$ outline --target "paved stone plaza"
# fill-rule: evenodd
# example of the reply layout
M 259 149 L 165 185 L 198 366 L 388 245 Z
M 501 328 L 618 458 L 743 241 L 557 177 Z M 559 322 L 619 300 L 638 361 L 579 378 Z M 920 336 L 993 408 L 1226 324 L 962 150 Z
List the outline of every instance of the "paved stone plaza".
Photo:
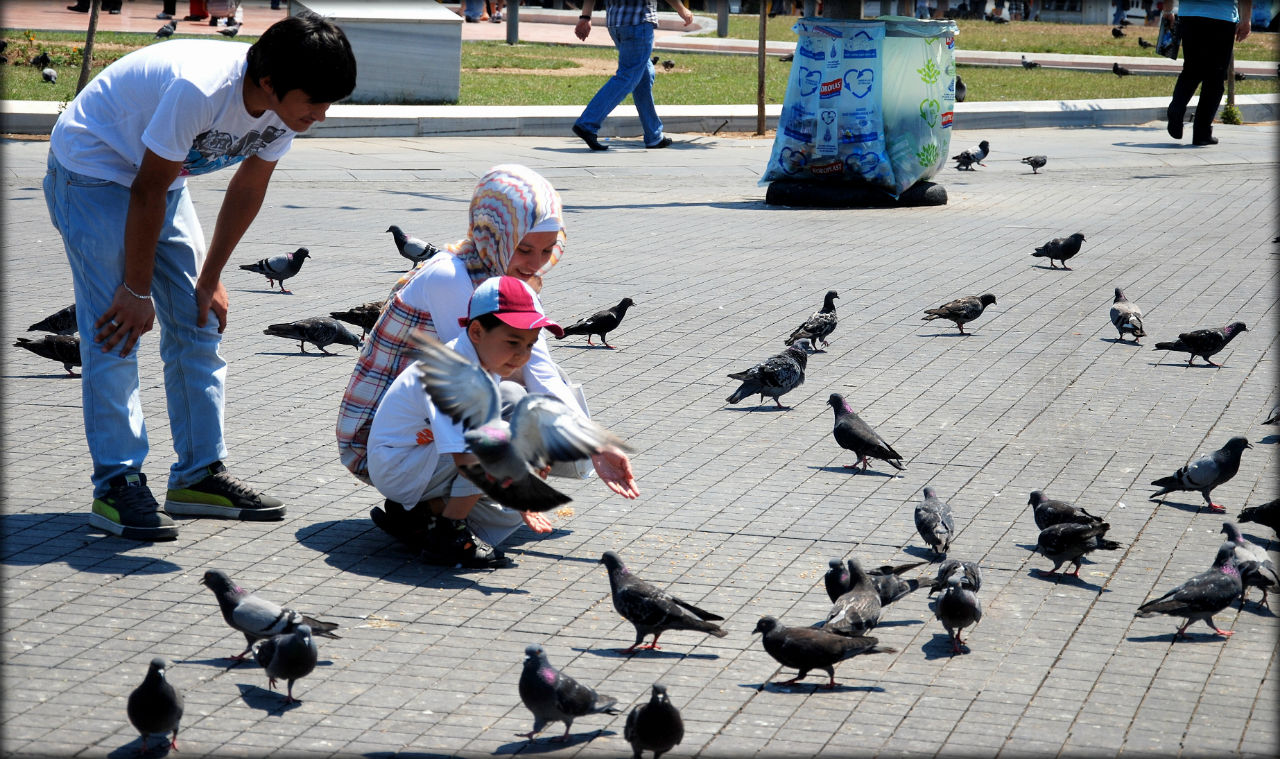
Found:
M 771 144 L 763 140 L 686 136 L 672 149 L 652 153 L 622 139 L 608 153 L 588 153 L 575 138 L 302 139 L 280 165 L 265 207 L 224 273 L 232 308 L 223 350 L 229 362 L 227 421 L 231 471 L 288 501 L 283 523 L 182 520 L 178 541 L 144 546 L 88 530 L 90 464 L 81 427 L 79 383 L 56 364 L 7 346 L 4 360 L 3 751 L 18 756 L 132 756 L 140 741 L 125 719 L 125 701 L 155 655 L 175 660 L 169 679 L 186 694 L 180 756 L 627 755 L 624 715 L 661 680 L 683 712 L 687 736 L 672 756 L 1275 756 L 1280 746 L 1275 716 L 1277 616 L 1253 603 L 1215 618 L 1236 635 L 1224 640 L 1197 622 L 1188 642 L 1171 643 L 1176 618 L 1134 619 L 1136 606 L 1209 567 L 1224 517 L 1203 510 L 1197 493 L 1152 504 L 1150 482 L 1239 434 L 1251 440 L 1238 476 L 1213 494 L 1230 512 L 1276 498 L 1278 428 L 1260 425 L 1277 401 L 1276 127 L 1219 127 L 1217 148 L 1172 146 L 1161 126 L 956 133 L 951 152 L 989 138 L 993 155 L 974 172 L 942 172 L 951 203 L 941 208 L 824 211 L 765 207 L 758 181 Z M 524 162 L 550 177 L 566 201 L 569 246 L 542 293 L 549 314 L 564 324 L 630 296 L 636 301 L 608 351 L 575 339 L 552 344 L 553 355 L 586 390 L 596 418 L 631 442 L 641 498 L 628 503 L 596 481 L 556 483 L 576 498 L 548 538 L 521 531 L 508 549 L 518 566 L 496 572 L 443 570 L 421 564 L 372 525 L 367 514 L 381 499 L 339 465 L 332 427 L 356 350 L 335 345 L 333 358 L 262 333 L 264 326 L 381 299 L 405 267 L 385 230 L 390 223 L 438 244 L 460 237 L 476 177 L 500 162 Z M 889 606 L 873 635 L 899 651 L 840 663 L 833 693 L 817 671 L 796 687 L 757 686 L 788 677 L 750 632 L 763 614 L 797 626 L 820 620 L 829 606 L 821 581 L 829 558 L 855 555 L 867 566 L 927 559 L 911 516 L 925 484 L 954 506 L 959 534 L 950 555 L 982 563 L 984 620 L 967 634 L 971 652 L 955 657 L 922 591 Z M 40 192 L 47 142 L 4 142 L 4 317 L 6 339 L 73 300 L 68 266 Z M 340 624 L 341 641 L 320 640 L 322 666 L 295 687 L 302 704 L 285 708 L 257 665 L 226 666 L 243 645 L 198 579 L 213 567 L 271 599 Z M 726 639 L 673 631 L 657 651 L 621 657 L 634 632 L 613 610 L 600 553 L 612 548 L 641 576 L 725 617 Z M 621 702 L 623 715 L 580 718 L 567 746 L 515 737 L 533 724 L 515 691 L 526 644 L 544 644 L 554 665 Z M 830 289 L 838 290 L 840 322 L 828 351 L 810 357 L 806 384 L 783 399 L 792 411 L 723 402 L 737 384 L 724 376 L 773 354 Z M 1036 488 L 1105 516 L 1123 550 L 1095 554 L 1076 580 L 1041 579 L 1027 494 Z M 901 477 L 882 464 L 855 476 L 831 436 L 830 392 L 840 392 L 907 460 Z M 172 459 L 155 333 L 141 347 L 144 403 L 153 449 L 145 471 L 160 494 Z M 1250 330 L 1215 358 L 1224 368 L 1185 368 L 1185 356 L 1153 351 L 1155 341 L 1240 319 Z M 313 254 L 285 296 L 236 266 L 302 246 Z M 921 322 L 922 309 L 985 291 L 999 301 L 960 338 L 949 322 Z M 1148 336 L 1140 347 L 1118 342 L 1106 316 L 1116 285 L 1145 310 Z M 1088 240 L 1069 273 L 1029 256 L 1038 244 L 1079 230 Z M 191 182 L 209 235 L 229 171 Z M 1050 156 L 1039 176 L 1017 161 L 1033 152 Z M 1269 529 L 1248 525 L 1247 536 L 1277 546 Z

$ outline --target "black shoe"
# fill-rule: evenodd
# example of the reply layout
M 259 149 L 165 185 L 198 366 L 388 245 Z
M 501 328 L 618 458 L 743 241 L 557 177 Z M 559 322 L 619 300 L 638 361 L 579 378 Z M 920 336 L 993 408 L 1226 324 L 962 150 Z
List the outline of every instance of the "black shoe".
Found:
M 177 515 L 222 517 L 251 521 L 273 521 L 283 519 L 285 512 L 283 501 L 261 493 L 227 473 L 226 467 L 219 461 L 207 467 L 208 474 L 198 482 L 181 489 L 168 489 L 166 501 L 166 512 Z
M 653 145 L 646 145 L 645 147 L 650 150 L 667 148 L 673 144 L 673 141 L 670 137 L 664 136 L 659 142 Z
M 1181 139 L 1183 135 L 1183 122 L 1185 114 L 1185 110 L 1176 110 L 1171 107 L 1167 110 L 1167 130 L 1171 137 L 1175 139 Z
M 74 11 L 72 12 L 88 13 L 90 8 L 87 4 L 82 6 L 83 5 L 76 5 L 66 6 L 67 10 Z
M 444 517 L 437 517 L 422 559 L 430 564 L 456 568 L 499 568 L 508 566 L 512 563 L 502 552 L 476 537 L 464 520 L 455 520 Z
M 108 482 L 109 490 L 101 497 L 94 500 L 89 521 L 91 526 L 128 539 L 149 541 L 175 539 L 178 534 L 178 529 L 174 522 L 160 507 L 146 484 L 145 474 L 129 473 L 112 479 Z
M 598 141 L 596 134 L 588 131 L 575 123 L 572 128 L 573 133 L 584 141 L 592 151 L 603 151 L 608 149 L 608 146 L 601 145 Z
M 426 550 L 429 545 L 429 538 L 436 519 L 430 512 L 430 508 L 423 503 L 411 510 L 405 510 L 403 504 L 387 499 L 382 508 L 371 509 L 370 516 L 375 525 L 399 542 L 415 550 Z
M 1192 144 L 1198 146 L 1215 145 L 1219 142 L 1217 138 L 1211 135 L 1200 137 L 1193 137 Z
M 189 22 L 202 21 L 209 17 L 206 15 L 187 15 L 181 19 Z

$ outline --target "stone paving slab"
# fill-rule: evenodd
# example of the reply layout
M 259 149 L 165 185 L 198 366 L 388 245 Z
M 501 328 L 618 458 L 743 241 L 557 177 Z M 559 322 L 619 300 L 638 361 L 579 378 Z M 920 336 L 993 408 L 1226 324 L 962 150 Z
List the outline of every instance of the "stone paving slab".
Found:
M 278 169 L 264 209 L 234 255 L 233 265 L 306 244 L 313 254 L 286 297 L 233 266 L 225 273 L 233 311 L 223 349 L 230 364 L 226 424 L 233 471 L 289 501 L 289 516 L 276 524 L 184 519 L 177 542 L 144 546 L 88 530 L 89 464 L 81 429 L 79 385 L 56 365 L 8 348 L 4 368 L 3 638 L 3 751 L 16 756 L 125 756 L 138 746 L 123 705 L 156 654 L 178 661 L 170 676 L 188 698 L 180 743 L 184 754 L 226 756 L 627 755 L 622 715 L 579 719 L 566 746 L 517 738 L 532 722 L 514 691 L 525 645 L 544 644 L 553 663 L 631 707 L 660 679 L 686 717 L 686 740 L 672 756 L 1276 755 L 1276 617 L 1253 603 L 1215 618 L 1237 634 L 1224 641 L 1199 624 L 1189 642 L 1170 643 L 1176 619 L 1133 619 L 1135 606 L 1209 565 L 1223 518 L 1203 511 L 1195 495 L 1152 504 L 1147 483 L 1239 433 L 1253 441 L 1238 476 L 1214 493 L 1232 511 L 1275 498 L 1277 430 L 1259 425 L 1276 402 L 1276 127 L 1219 127 L 1216 149 L 1172 146 L 1158 127 L 1000 131 L 985 169 L 940 174 L 951 200 L 944 208 L 835 211 L 765 207 L 759 180 L 769 141 L 698 137 L 658 154 L 627 145 L 596 155 L 558 138 L 315 139 L 300 141 Z M 563 485 L 575 500 L 549 538 L 519 532 L 509 548 L 518 566 L 494 573 L 424 567 L 375 529 L 366 514 L 380 499 L 338 464 L 331 428 L 356 351 L 325 357 L 260 334 L 265 325 L 381 298 L 404 268 L 384 230 L 392 222 L 439 244 L 459 236 L 476 177 L 503 161 L 525 162 L 551 177 L 564 196 L 570 247 L 542 293 L 551 316 L 570 321 L 630 295 L 637 302 L 607 351 L 573 341 L 553 343 L 554 356 L 586 390 L 596 417 L 634 444 L 641 499 L 627 503 L 593 481 Z M 828 607 L 821 581 L 828 557 L 855 555 L 872 564 L 927 559 L 910 517 L 926 483 L 954 505 L 959 534 L 952 554 L 984 565 L 984 620 L 969 633 L 970 653 L 954 657 L 921 592 L 892 605 L 874 634 L 899 653 L 860 658 L 837 667 L 838 688 L 757 686 L 787 676 L 749 631 L 764 613 L 798 625 L 821 619 Z M 66 263 L 39 190 L 47 144 L 12 140 L 2 144 L 5 201 L 3 319 L 10 335 L 73 299 Z M 342 640 L 320 640 L 322 666 L 296 686 L 302 704 L 284 709 L 256 665 L 226 666 L 242 645 L 197 579 L 211 566 L 275 600 L 340 623 Z M 619 657 L 634 632 L 612 609 L 600 553 L 613 548 L 642 576 L 726 617 L 726 639 L 670 632 L 660 652 Z M 723 402 L 735 384 L 723 376 L 779 351 L 784 336 L 819 305 L 826 289 L 839 290 L 840 326 L 782 412 Z M 1106 516 L 1123 548 L 1086 563 L 1078 580 L 1043 581 L 1026 496 L 1037 488 Z M 852 474 L 830 434 L 829 392 L 840 392 L 907 457 L 907 472 Z M 1186 329 L 1241 318 L 1251 329 L 1220 356 L 1224 369 L 1186 368 L 1150 345 Z M 141 348 L 143 402 L 153 447 L 146 471 L 158 483 L 173 460 L 154 335 Z M 999 301 L 965 336 L 918 318 L 922 310 L 964 293 L 988 291 Z M 1115 343 L 1106 314 L 1116 284 L 1144 309 L 1151 334 L 1140 347 Z M 1048 271 L 1028 256 L 1038 243 L 1079 229 L 1088 239 L 1071 272 Z M 228 177 L 216 174 L 191 181 L 198 210 L 209 231 Z M 1017 162 L 1030 152 L 1051 157 L 1039 176 Z M 954 135 L 958 146 L 984 138 L 968 130 Z

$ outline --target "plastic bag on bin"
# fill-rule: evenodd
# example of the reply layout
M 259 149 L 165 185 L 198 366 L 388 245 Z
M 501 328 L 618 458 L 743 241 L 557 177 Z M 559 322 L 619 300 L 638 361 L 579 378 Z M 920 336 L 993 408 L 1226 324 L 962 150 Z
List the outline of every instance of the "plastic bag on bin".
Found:
M 958 31 L 955 21 L 920 21 L 899 17 L 885 17 L 883 101 L 884 129 L 889 156 L 894 176 L 893 194 L 898 195 L 918 181 L 932 177 L 947 162 L 955 100 L 955 36 Z

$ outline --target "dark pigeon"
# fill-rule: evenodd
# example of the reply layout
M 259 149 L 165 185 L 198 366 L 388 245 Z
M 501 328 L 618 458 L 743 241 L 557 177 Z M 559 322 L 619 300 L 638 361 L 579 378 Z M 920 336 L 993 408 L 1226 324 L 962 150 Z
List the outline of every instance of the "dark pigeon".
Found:
M 629 571 L 615 551 L 607 551 L 600 560 L 607 568 L 613 604 L 618 613 L 634 625 L 637 637 L 631 647 L 621 652 L 629 654 L 639 650 L 657 650 L 659 636 L 669 630 L 690 630 L 708 633 L 716 637 L 724 637 L 728 634 L 714 623 L 724 618 L 703 610 L 651 585 Z M 653 642 L 646 646 L 639 645 L 651 633 L 654 637 Z
M 1041 67 L 1039 63 L 1029 59 L 1025 55 L 1021 55 L 1021 64 L 1023 68 L 1029 70 Z
M 1150 500 L 1162 500 L 1161 496 L 1172 492 L 1183 491 L 1199 491 L 1212 512 L 1224 512 L 1226 508 L 1213 502 L 1210 495 L 1212 490 L 1230 480 L 1238 471 L 1243 450 L 1254 447 L 1243 437 L 1237 436 L 1230 438 L 1224 446 L 1211 454 L 1198 458 L 1182 467 L 1173 474 L 1156 480 L 1150 483 L 1162 489 L 1150 496 Z
M 1147 617 L 1162 614 L 1184 618 L 1184 623 L 1177 630 L 1174 640 L 1185 636 L 1185 631 L 1192 622 L 1202 620 L 1219 635 L 1230 636 L 1234 632 L 1219 629 L 1213 621 L 1213 616 L 1229 607 L 1242 591 L 1242 582 L 1235 558 L 1235 544 L 1225 541 L 1219 548 L 1211 568 L 1194 576 L 1158 598 L 1142 603 L 1134 617 Z
M 525 650 L 526 657 L 518 685 L 518 692 L 523 703 L 534 715 L 533 729 L 528 733 L 519 735 L 531 740 L 549 723 L 560 721 L 565 723 L 565 733 L 554 740 L 560 742 L 567 742 L 572 723 L 576 718 L 592 714 L 619 714 L 615 698 L 601 694 L 586 686 L 580 684 L 570 676 L 560 672 L 549 664 L 543 646 L 530 645 Z
M 967 88 L 960 75 L 957 73 L 955 80 L 955 98 L 956 102 L 964 102 L 967 96 Z
M 32 59 L 30 63 L 34 68 L 41 69 L 48 67 L 52 61 L 47 51 L 42 51 Z
M 179 725 L 184 709 L 183 695 L 166 679 L 166 673 L 171 664 L 161 656 L 152 659 L 148 672 L 142 683 L 130 693 L 127 702 L 127 714 L 130 722 L 141 735 L 142 745 L 139 753 L 147 752 L 148 735 L 173 733 L 169 746 L 174 751 L 178 751 L 177 740 Z
M 329 312 L 331 317 L 340 321 L 360 327 L 362 331 L 362 339 L 373 328 L 381 314 L 385 301 L 374 301 L 364 303 L 344 311 Z
M 945 556 L 954 537 L 954 525 L 951 508 L 948 503 L 939 499 L 931 487 L 924 487 L 923 492 L 923 502 L 915 506 L 914 517 L 915 525 L 921 537 L 937 555 Z
M 793 684 L 804 678 L 811 669 L 819 669 L 828 673 L 829 681 L 824 687 L 833 690 L 837 685 L 834 679 L 834 665 L 841 661 L 863 654 L 896 653 L 896 649 L 878 645 L 878 638 L 862 636 L 850 637 L 809 627 L 789 628 L 784 626 L 771 616 L 765 616 L 760 619 L 752 633 L 763 633 L 763 646 L 769 655 L 784 666 L 794 668 L 799 671 L 796 677 L 775 684 L 782 685 Z
M 957 654 L 962 653 L 961 647 L 965 642 L 960 635 L 964 628 L 978 623 L 982 617 L 981 604 L 975 592 L 964 587 L 961 573 L 954 573 L 948 578 L 946 587 L 935 602 L 934 609 L 935 615 L 945 628 L 952 642 L 953 653 Z
M 1111 33 L 1114 38 L 1118 39 L 1126 36 L 1122 28 L 1117 27 L 1111 29 Z
M 233 37 L 237 36 L 240 30 L 240 24 L 228 24 L 228 25 L 218 30 L 218 33 L 227 37 Z
M 657 66 L 659 62 L 660 58 L 660 56 L 654 55 L 651 59 L 651 63 L 653 66 Z
M 961 334 L 966 334 L 962 326 L 976 319 L 983 314 L 985 307 L 996 304 L 996 297 L 992 294 L 988 293 L 978 296 L 966 296 L 946 303 L 939 307 L 925 310 L 923 320 L 947 319 L 955 323 Z
M 862 568 L 857 559 L 851 558 L 847 561 L 849 572 L 849 590 L 834 600 L 833 605 L 824 621 L 816 626 L 829 632 L 847 636 L 860 636 L 872 630 L 878 623 L 882 607 L 878 590 L 871 577 Z
M 171 19 L 156 31 L 155 38 L 160 39 L 164 39 L 170 37 L 176 30 L 177 24 L 176 20 Z
M 299 341 L 300 352 L 305 353 L 305 344 L 309 342 L 316 346 L 324 355 L 334 355 L 325 350 L 326 346 L 336 343 L 360 348 L 362 339 L 351 332 L 333 317 L 310 317 L 292 322 L 269 325 L 262 333 L 268 335 L 282 337 Z
M 284 289 L 284 281 L 298 274 L 304 262 L 310 255 L 307 248 L 301 247 L 294 252 L 262 259 L 252 264 L 240 265 L 240 269 L 261 274 L 267 277 L 270 289 L 278 280 L 282 293 L 291 294 L 291 291 Z
M 1116 550 L 1122 547 L 1120 543 L 1104 538 L 1110 527 L 1109 523 L 1085 524 L 1070 522 L 1064 522 L 1049 526 L 1041 531 L 1037 543 L 1037 548 L 1042 555 L 1054 562 L 1054 568 L 1050 570 L 1036 570 L 1041 575 L 1055 575 L 1064 563 L 1071 562 L 1075 568 L 1069 575 L 1077 578 L 1083 557 L 1087 554 L 1097 550 Z
M 984 160 L 989 154 L 989 141 L 983 140 L 974 148 L 967 149 L 956 155 L 952 156 L 952 160 L 956 160 L 957 164 L 956 168 L 960 170 L 973 170 L 973 165 L 976 164 L 985 166 Z
M 833 434 L 836 441 L 841 448 L 854 452 L 859 457 L 853 464 L 845 465 L 847 469 L 857 469 L 859 462 L 862 466 L 861 472 L 867 471 L 869 464 L 869 457 L 883 460 L 901 472 L 906 469 L 901 463 L 902 457 L 871 427 L 862 420 L 851 408 L 840 394 L 832 393 L 829 397 L 828 403 L 834 410 L 834 425 Z
M 606 334 L 618 328 L 627 311 L 634 303 L 632 299 L 628 297 L 622 299 L 619 304 L 609 309 L 597 312 L 590 316 L 564 328 L 563 335 L 557 336 L 557 340 L 572 335 L 585 335 L 588 339 L 588 345 L 594 345 L 591 341 L 592 335 L 599 335 L 604 346 L 611 349 L 615 347 L 607 343 Z
M 1033 155 L 1022 158 L 1020 162 L 1029 165 L 1033 170 L 1033 174 L 1038 173 L 1038 169 L 1044 167 L 1047 163 L 1047 157 L 1043 155 Z
M 916 562 L 898 566 L 884 565 L 866 571 L 876 588 L 882 607 L 888 605 L 921 587 L 918 578 L 904 579 L 900 575 L 907 571 L 922 566 L 928 562 Z M 829 599 L 833 602 L 852 589 L 852 570 L 848 563 L 836 558 L 829 560 L 829 569 L 824 578 L 824 583 Z
M 808 338 L 816 352 L 819 341 L 824 347 L 829 344 L 826 338 L 831 335 L 837 325 L 837 318 L 834 300 L 840 298 L 835 290 L 826 292 L 822 308 L 814 313 L 801 325 L 794 330 L 783 344 L 789 346 L 799 340 Z
M 1132 71 L 1116 62 L 1113 62 L 1112 72 L 1119 77 L 1123 77 L 1131 75 Z
M 656 682 L 652 687 L 652 694 L 649 703 L 636 706 L 629 715 L 624 728 L 624 737 L 633 748 L 633 759 L 641 759 L 643 751 L 652 751 L 656 759 L 682 742 L 684 731 L 683 721 L 679 710 L 671 703 L 665 686 Z
M 16 339 L 14 346 L 24 348 L 41 357 L 57 361 L 62 363 L 69 376 L 76 377 L 81 376 L 74 373 L 73 368 L 81 366 L 80 342 L 78 335 L 54 335 L 43 335 L 36 339 L 20 337 Z
M 1260 524 L 1268 527 L 1280 535 L 1280 499 L 1276 499 L 1258 506 L 1243 508 L 1237 518 L 1241 522 L 1250 522 Z
M 674 69 L 676 65 L 674 61 L 670 59 L 666 59 L 661 62 L 661 64 L 664 70 L 669 72 Z
M 1038 490 L 1031 492 L 1028 503 L 1032 508 L 1034 520 L 1038 528 L 1043 530 L 1053 525 L 1064 523 L 1076 523 L 1088 525 L 1100 524 L 1103 520 L 1099 517 L 1092 515 L 1084 509 L 1063 501 L 1046 498 L 1042 492 Z
M 431 258 L 440 251 L 434 245 L 419 238 L 407 235 L 397 225 L 390 225 L 386 231 L 392 234 L 394 242 L 400 255 L 411 262 L 411 269 L 418 264 Z
M 931 596 L 938 592 L 945 590 L 952 576 L 956 574 L 960 579 L 961 588 L 977 593 L 982 587 L 982 575 L 980 566 L 976 563 L 971 561 L 948 558 L 940 564 L 936 577 L 931 583 L 929 594 Z
M 1120 340 L 1127 333 L 1132 335 L 1135 343 L 1142 337 L 1146 336 L 1143 326 L 1142 313 L 1139 307 L 1128 300 L 1121 288 L 1117 287 L 1114 290 L 1114 299 L 1109 314 L 1111 322 L 1118 331 Z
M 1268 594 L 1280 588 L 1280 576 L 1274 563 L 1266 551 L 1244 538 L 1238 526 L 1230 522 L 1224 522 L 1221 532 L 1226 535 L 1228 540 L 1235 545 L 1234 556 L 1241 575 L 1242 585 L 1241 607 L 1243 607 L 1248 587 L 1257 587 L 1263 591 L 1262 605 L 1269 607 Z
M 811 343 L 806 339 L 802 339 L 782 352 L 746 370 L 729 374 L 728 377 L 743 383 L 726 399 L 729 404 L 737 403 L 750 396 L 758 393 L 761 397 L 761 405 L 766 396 L 773 398 L 778 408 L 790 410 L 779 402 L 779 397 L 794 389 L 803 383 L 808 353 Z
M 1156 45 L 1139 36 L 1137 40 L 1140 47 L 1144 49 L 1154 48 Z
M 778 59 L 779 62 L 792 62 L 794 59 L 794 52 L 793 52 L 782 55 Z
M 1062 261 L 1064 271 L 1070 269 L 1065 262 L 1079 253 L 1081 244 L 1086 239 L 1082 233 L 1076 232 L 1065 238 L 1056 238 L 1035 249 L 1031 256 L 1049 258 L 1051 268 L 1057 268 L 1054 264 L 1055 260 Z
M 259 642 L 255 651 L 255 661 L 265 669 L 269 679 L 269 688 L 274 689 L 278 680 L 287 680 L 287 693 L 285 704 L 290 704 L 299 700 L 292 697 L 292 687 L 296 681 L 310 674 L 316 668 L 319 653 L 309 625 L 301 623 L 291 633 L 276 635 Z
M 1185 333 L 1181 333 L 1176 341 L 1155 343 L 1154 350 L 1189 352 L 1188 366 L 1192 365 L 1195 357 L 1200 356 L 1211 366 L 1221 366 L 1212 362 L 1209 358 L 1225 348 L 1237 335 L 1248 330 L 1245 324 L 1237 321 L 1229 324 L 1222 328 L 1212 328 L 1200 329 Z
M 48 332 L 58 335 L 69 335 L 74 334 L 78 331 L 75 303 L 62 309 L 29 326 L 27 331 L 39 331 Z
M 320 621 L 262 598 L 239 587 L 221 570 L 211 569 L 204 573 L 201 583 L 214 593 L 224 619 L 229 626 L 243 634 L 247 643 L 245 650 L 231 659 L 244 660 L 256 642 L 277 635 L 293 633 L 300 625 L 308 625 L 315 635 L 335 639 L 341 637 L 332 632 L 339 626 L 335 623 Z

